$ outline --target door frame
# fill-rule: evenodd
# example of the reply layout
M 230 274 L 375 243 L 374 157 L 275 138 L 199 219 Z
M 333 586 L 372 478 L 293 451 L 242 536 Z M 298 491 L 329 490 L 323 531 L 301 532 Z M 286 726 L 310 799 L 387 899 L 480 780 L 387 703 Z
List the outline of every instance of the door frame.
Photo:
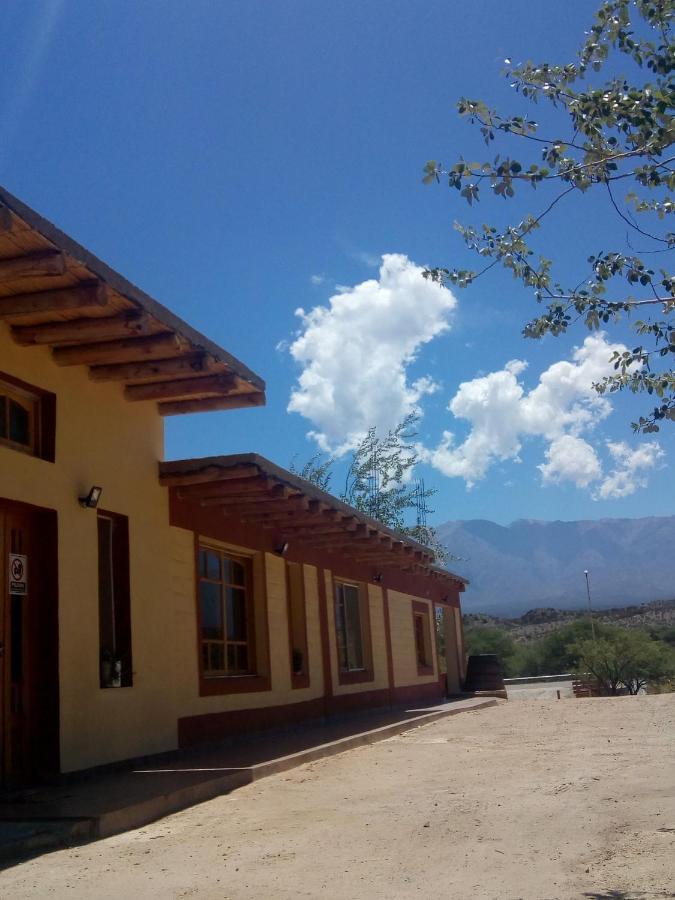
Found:
M 58 557 L 57 511 L 0 497 L 0 514 L 4 522 L 0 534 L 0 642 L 3 646 L 0 665 L 0 785 L 7 787 L 43 780 L 60 772 L 60 720 Z M 28 559 L 28 592 L 19 605 L 9 593 L 8 572 L 12 519 L 17 527 L 25 530 Z M 12 648 L 21 639 L 22 665 L 21 680 L 13 686 Z M 12 634 L 12 608 L 20 608 L 21 624 L 17 633 Z

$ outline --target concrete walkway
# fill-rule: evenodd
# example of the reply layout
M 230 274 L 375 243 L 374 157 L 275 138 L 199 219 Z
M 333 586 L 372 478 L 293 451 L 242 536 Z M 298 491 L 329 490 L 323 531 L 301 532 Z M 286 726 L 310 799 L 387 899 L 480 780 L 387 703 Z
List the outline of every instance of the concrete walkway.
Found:
M 470 698 L 454 700 L 426 708 L 377 711 L 307 724 L 287 730 L 253 734 L 218 746 L 164 754 L 135 767 L 101 774 L 90 774 L 64 784 L 28 790 L 0 797 L 0 864 L 6 865 L 21 858 L 72 844 L 83 843 L 141 826 L 169 814 L 228 792 L 266 776 L 287 770 L 299 765 L 384 739 L 443 717 L 496 705 L 497 700 L 489 698 Z

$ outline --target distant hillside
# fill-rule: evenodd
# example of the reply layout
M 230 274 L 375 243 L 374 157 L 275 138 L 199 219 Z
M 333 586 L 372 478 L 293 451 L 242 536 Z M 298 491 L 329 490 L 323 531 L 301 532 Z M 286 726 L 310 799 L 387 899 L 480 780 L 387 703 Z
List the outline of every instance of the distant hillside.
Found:
M 498 627 L 508 632 L 513 639 L 522 642 L 540 638 L 546 634 L 585 616 L 586 611 L 564 610 L 549 608 L 539 608 L 530 610 L 518 618 L 510 618 L 493 616 L 483 613 L 464 613 L 463 618 L 465 626 Z M 675 599 L 641 605 L 607 609 L 594 613 L 594 620 L 627 628 L 673 628 L 675 624 Z
M 595 609 L 633 605 L 656 600 L 672 599 L 675 594 L 675 572 L 672 561 L 675 550 L 675 520 L 674 516 L 633 519 L 608 519 L 575 522 L 519 520 L 506 527 L 484 520 L 448 522 L 437 527 L 439 539 L 458 560 L 450 560 L 448 567 L 472 580 L 462 601 L 464 612 L 483 612 L 503 616 L 519 615 L 534 607 L 578 608 L 586 606 L 585 568 L 589 571 L 592 602 Z

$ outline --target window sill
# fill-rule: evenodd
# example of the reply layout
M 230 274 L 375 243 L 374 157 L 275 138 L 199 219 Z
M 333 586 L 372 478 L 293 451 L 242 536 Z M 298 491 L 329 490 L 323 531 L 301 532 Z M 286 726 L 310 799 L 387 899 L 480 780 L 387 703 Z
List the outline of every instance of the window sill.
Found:
M 375 681 L 374 680 L 374 671 L 371 669 L 361 669 L 357 670 L 340 670 L 338 674 L 339 684 L 343 685 L 348 684 L 355 684 Z
M 234 675 L 212 676 L 201 675 L 200 679 L 199 692 L 200 696 L 224 695 L 251 692 L 262 692 L 271 690 L 271 681 L 269 676 L 255 675 Z

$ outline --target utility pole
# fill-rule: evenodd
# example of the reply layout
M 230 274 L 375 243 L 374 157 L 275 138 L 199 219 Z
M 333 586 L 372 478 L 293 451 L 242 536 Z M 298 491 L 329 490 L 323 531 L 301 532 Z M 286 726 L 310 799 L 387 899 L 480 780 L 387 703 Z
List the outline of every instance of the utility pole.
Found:
M 595 634 L 594 622 L 592 617 L 591 598 L 589 582 L 589 574 L 588 570 L 584 570 L 584 573 L 586 581 L 588 604 L 588 608 L 590 621 L 591 625 L 592 638 L 595 642 L 596 637 Z

